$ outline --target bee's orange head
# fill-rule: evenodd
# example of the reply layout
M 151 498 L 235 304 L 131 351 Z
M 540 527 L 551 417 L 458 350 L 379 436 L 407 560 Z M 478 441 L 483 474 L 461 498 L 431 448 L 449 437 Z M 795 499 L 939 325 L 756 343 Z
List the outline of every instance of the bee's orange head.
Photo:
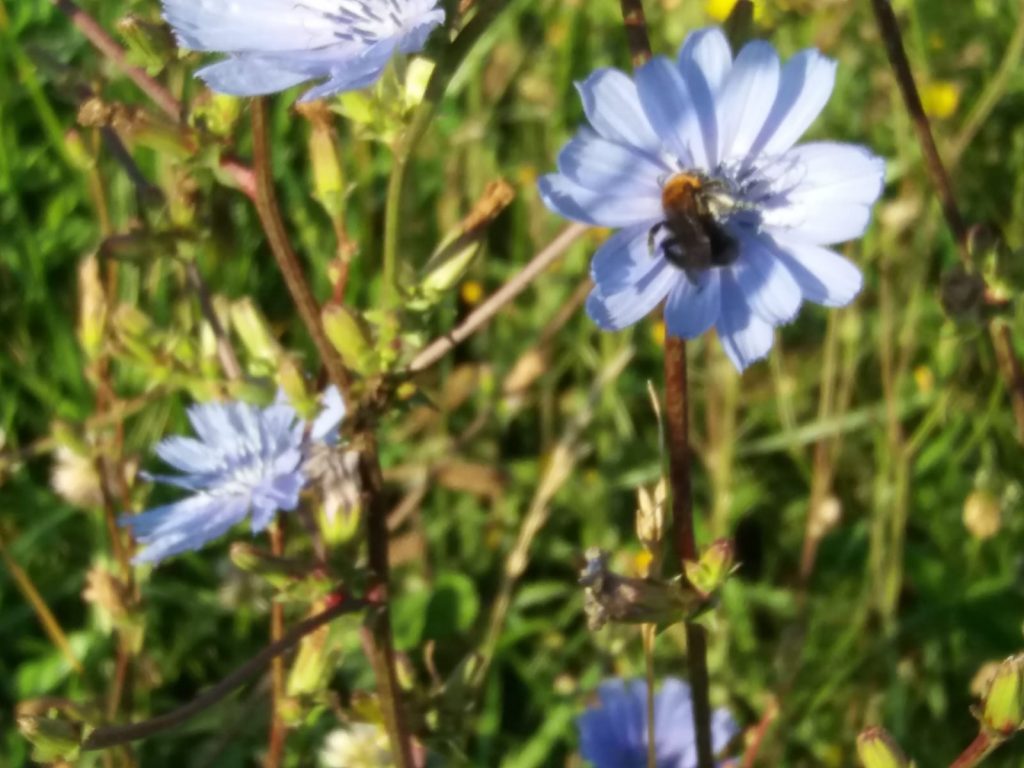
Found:
M 702 190 L 703 180 L 698 176 L 686 173 L 680 173 L 669 179 L 662 190 L 662 202 L 663 210 L 667 213 L 674 211 L 678 212 L 693 213 L 696 207 L 696 195 Z

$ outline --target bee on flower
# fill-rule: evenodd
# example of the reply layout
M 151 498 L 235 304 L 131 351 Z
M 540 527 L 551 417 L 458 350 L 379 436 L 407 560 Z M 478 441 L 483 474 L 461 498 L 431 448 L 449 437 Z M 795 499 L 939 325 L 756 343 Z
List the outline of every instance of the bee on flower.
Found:
M 600 69 L 578 85 L 589 126 L 579 131 L 558 157 L 558 171 L 539 180 L 540 195 L 551 211 L 586 224 L 619 229 L 595 254 L 590 268 L 595 285 L 586 305 L 589 316 L 604 330 L 619 330 L 637 322 L 664 301 L 664 321 L 668 335 L 691 340 L 714 327 L 729 358 L 740 371 L 770 352 L 775 328 L 794 320 L 804 300 L 830 307 L 844 306 L 856 296 L 863 282 L 857 267 L 829 247 L 862 236 L 883 186 L 884 162 L 862 146 L 832 142 L 796 143 L 827 104 L 834 85 L 835 63 L 811 48 L 782 63 L 772 45 L 761 40 L 746 44 L 735 58 L 721 29 L 707 27 L 688 36 L 675 60 L 656 56 L 631 77 L 615 69 Z

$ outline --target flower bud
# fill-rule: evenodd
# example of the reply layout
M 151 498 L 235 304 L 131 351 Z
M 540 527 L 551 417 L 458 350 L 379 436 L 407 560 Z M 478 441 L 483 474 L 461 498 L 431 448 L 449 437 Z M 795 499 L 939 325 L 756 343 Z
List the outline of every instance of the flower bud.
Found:
M 642 487 L 638 489 L 638 504 L 636 516 L 636 531 L 638 539 L 647 551 L 654 557 L 658 554 L 664 534 L 665 514 L 665 507 L 667 499 L 666 481 L 662 478 L 652 492 Z
M 93 603 L 104 616 L 107 622 L 113 625 L 117 625 L 129 615 L 130 593 L 126 586 L 109 571 L 103 567 L 95 566 L 86 575 L 86 587 L 83 591 L 83 598 L 86 602 Z
M 373 364 L 369 337 L 357 318 L 346 307 L 332 303 L 323 310 L 322 317 L 326 334 L 334 347 L 341 355 L 346 365 L 353 370 L 364 375 L 372 371 Z
M 406 69 L 406 74 L 404 86 L 407 107 L 412 108 L 418 106 L 426 95 L 426 90 L 436 66 L 434 62 L 418 55 L 410 60 Z
M 300 416 L 305 420 L 314 419 L 319 409 L 316 397 L 310 394 L 307 385 L 306 379 L 300 366 L 292 355 L 285 353 L 280 359 L 276 375 L 277 383 L 286 396 L 288 401 Z
M 466 217 L 447 235 L 426 264 L 418 290 L 428 305 L 463 279 L 479 252 L 486 232 L 491 224 L 513 201 L 515 194 L 513 187 L 506 180 L 500 179 L 491 183 Z
M 83 139 L 80 131 L 73 129 L 66 132 L 64 141 L 65 155 L 78 170 L 87 171 L 95 167 L 95 159 L 87 147 Z
M 318 490 L 323 502 L 324 518 L 321 523 L 321 530 L 327 542 L 333 546 L 352 540 L 358 532 L 360 517 L 358 513 L 361 502 L 361 480 L 359 472 L 360 455 L 358 451 L 315 443 L 310 449 L 309 455 L 303 469 L 313 487 Z
M 164 67 L 166 62 L 172 58 L 176 47 L 172 36 L 166 26 L 148 23 L 129 13 L 115 24 L 117 31 L 125 43 L 131 61 L 143 68 L 151 75 L 157 75 Z
M 949 316 L 955 320 L 977 319 L 985 299 L 986 287 L 984 279 L 977 273 L 968 271 L 964 266 L 958 264 L 944 274 L 941 279 L 940 298 L 944 309 Z
M 720 539 L 714 543 L 703 552 L 699 561 L 695 562 L 690 561 L 685 564 L 686 577 L 691 585 L 704 596 L 709 597 L 719 590 L 734 569 L 734 551 L 732 543 L 725 539 Z
M 233 304 L 230 311 L 232 325 L 239 336 L 243 344 L 252 357 L 276 367 L 280 352 L 280 346 L 270 331 L 269 325 L 261 312 L 250 299 L 246 298 Z
M 1003 661 L 995 672 L 984 698 L 981 713 L 981 721 L 985 728 L 1002 736 L 1006 736 L 1021 728 L 1024 723 L 1024 654 L 1018 654 Z
M 330 111 L 323 102 L 317 101 L 299 105 L 298 109 L 310 122 L 310 133 L 308 147 L 313 179 L 313 191 L 315 199 L 319 202 L 333 219 L 339 219 L 344 213 L 346 187 L 343 168 L 340 158 L 335 134 L 332 128 Z
M 857 739 L 857 753 L 864 768 L 909 768 L 910 764 L 898 745 L 884 729 L 875 727 L 862 732 Z
M 481 246 L 480 240 L 457 236 L 446 241 L 427 265 L 427 270 L 418 288 L 429 306 L 436 302 L 440 295 L 453 287 L 463 279 L 479 253 Z
M 242 113 L 244 101 L 240 98 L 211 91 L 201 91 L 192 103 L 192 123 L 203 127 L 206 132 L 218 137 L 230 137 Z M 214 161 L 211 166 L 219 181 L 233 187 L 237 187 L 237 182 L 228 174 L 221 173 L 219 158 L 214 152 L 207 160 Z
M 982 540 L 990 538 L 999 532 L 1001 525 L 1001 512 L 999 500 L 993 495 L 985 491 L 975 490 L 965 500 L 963 510 L 963 524 L 971 535 L 976 538 Z
M 60 760 L 71 760 L 77 757 L 81 743 L 82 731 L 80 725 L 64 718 L 22 714 L 17 717 L 17 723 L 20 734 L 33 745 L 32 757 L 36 762 L 49 763 Z
M 99 262 L 95 255 L 90 255 L 80 263 L 78 273 L 79 320 L 78 327 L 79 342 L 87 359 L 94 360 L 101 354 L 107 315 L 107 304 L 106 297 L 100 276 Z
M 102 506 L 103 500 L 100 477 L 95 460 L 88 454 L 79 453 L 77 449 L 61 443 L 54 453 L 50 479 L 51 488 L 62 498 L 78 508 L 90 508 Z
M 330 629 L 329 625 L 324 625 L 303 638 L 288 675 L 286 690 L 288 697 L 310 696 L 324 689 L 329 677 L 337 651 L 331 648 L 329 641 Z M 323 609 L 323 604 L 318 604 L 315 608 L 314 613 Z

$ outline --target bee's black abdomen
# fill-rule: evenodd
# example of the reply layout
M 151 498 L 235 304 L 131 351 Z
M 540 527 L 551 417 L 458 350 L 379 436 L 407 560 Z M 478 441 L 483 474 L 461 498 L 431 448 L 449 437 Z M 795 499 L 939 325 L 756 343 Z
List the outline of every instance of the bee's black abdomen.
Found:
M 715 266 L 725 266 L 734 262 L 738 256 L 738 242 L 717 223 L 712 223 L 707 229 L 711 252 L 711 263 Z

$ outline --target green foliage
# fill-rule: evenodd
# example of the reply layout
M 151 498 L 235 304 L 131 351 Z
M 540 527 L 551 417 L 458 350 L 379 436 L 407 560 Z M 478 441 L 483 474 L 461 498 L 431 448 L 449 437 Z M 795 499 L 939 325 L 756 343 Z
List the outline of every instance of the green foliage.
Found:
M 1019 651 L 1022 641 L 1023 454 L 993 343 L 977 318 L 949 319 L 942 310 L 940 279 L 958 262 L 866 3 L 773 2 L 757 28 L 788 54 L 813 43 L 840 62 L 836 92 L 812 135 L 867 143 L 890 161 L 886 194 L 868 238 L 846 250 L 865 272 L 866 288 L 853 307 L 836 313 L 811 308 L 781 334 L 772 358 L 738 379 L 711 336 L 690 345 L 699 539 L 734 538 L 737 572 L 722 589 L 709 625 L 713 700 L 753 727 L 775 701 L 780 709 L 760 748 L 759 766 L 855 765 L 857 733 L 881 723 L 921 766 L 946 765 L 976 736 L 970 682 L 981 666 Z M 138 171 L 164 198 L 157 203 L 140 192 L 99 128 L 78 124 L 86 95 L 144 110 L 164 129 L 169 124 L 48 2 L 0 1 L 0 543 L 9 556 L 0 572 L 0 712 L 26 699 L 61 697 L 105 709 L 117 669 L 119 634 L 96 600 L 82 598 L 89 573 L 100 567 L 121 577 L 107 518 L 171 498 L 135 479 L 159 437 L 184 429 L 183 405 L 228 393 L 267 398 L 283 376 L 298 391 L 316 359 L 272 260 L 253 208 L 216 163 L 224 155 L 251 156 L 247 110 L 238 102 L 215 100 L 189 77 L 198 57 L 155 65 L 152 52 L 135 42 L 137 59 L 186 101 L 204 149 L 184 159 L 146 133 L 124 139 Z M 551 324 L 577 299 L 599 233 L 591 233 L 489 325 L 416 380 L 419 395 L 378 417 L 388 500 L 398 511 L 392 550 L 395 636 L 417 691 L 433 691 L 445 742 L 434 745 L 455 765 L 574 766 L 575 720 L 600 678 L 643 673 L 639 631 L 632 626 L 588 632 L 576 573 L 588 545 L 610 550 L 617 570 L 636 575 L 635 488 L 656 481 L 662 466 L 646 382 L 661 382 L 662 348 L 650 321 L 623 335 L 601 335 L 579 309 Z M 582 118 L 572 83 L 598 66 L 625 66 L 628 58 L 615 0 L 510 2 L 456 75 L 408 170 L 398 256 L 410 290 L 492 181 L 507 179 L 517 196 L 477 245 L 459 251 L 403 320 L 401 361 L 423 340 L 442 336 L 477 304 L 473 285 L 489 293 L 513 276 L 562 226 L 538 201 L 534 183 Z M 1008 0 L 897 2 L 918 78 L 960 94 L 953 112 L 932 122 L 966 217 L 1004 232 L 1006 248 L 985 261 L 986 275 L 1012 300 L 1024 286 L 1024 68 L 999 75 L 1022 11 Z M 370 95 L 346 96 L 327 117 L 338 142 L 330 147 L 288 96 L 273 99 L 274 175 L 289 230 L 319 300 L 326 302 L 347 265 L 346 307 L 379 308 L 382 229 L 392 133 L 407 105 L 388 111 Z M 266 581 L 233 566 L 227 541 L 136 575 L 143 637 L 117 711 L 126 720 L 173 710 L 267 644 L 274 593 Z M 180 728 L 136 746 L 140 765 L 252 766 L 267 743 L 268 687 L 257 682 Z M 322 656 L 295 690 L 318 695 L 289 739 L 288 766 L 312 765 L 338 705 L 355 706 L 374 681 L 352 616 L 331 627 L 330 701 L 320 696 Z M 629 346 L 636 358 L 598 395 L 568 477 L 553 491 L 507 602 L 499 600 L 524 519 L 562 439 L 583 411 L 592 382 Z M 388 319 L 334 308 L 328 330 L 354 369 L 373 376 L 395 360 L 373 347 Z M 190 262 L 200 271 L 249 379 L 243 386 L 223 380 L 213 333 L 186 272 Z M 672 53 L 687 30 L 708 22 L 702 3 L 647 2 L 655 49 Z M 108 31 L 129 11 L 143 24 L 158 23 L 157 0 L 82 2 Z M 10 566 L 22 568 L 69 640 L 79 673 L 47 631 Z M 658 676 L 683 673 L 683 633 L 677 625 L 659 636 L 654 658 Z M 110 325 L 104 340 L 80 316 L 89 285 L 103 288 Z M 30 750 L 10 718 L 1 718 L 0 754 L 12 765 L 26 764 Z M 1024 315 L 1013 301 L 999 311 L 1019 354 L 1024 354 Z M 1019 765 L 1024 746 L 1009 741 L 985 765 Z M 334 560 L 354 572 L 361 556 L 348 533 Z M 288 554 L 305 554 L 301 521 L 287 520 Z M 115 498 L 100 493 L 95 457 L 105 460 Z M 488 652 L 485 676 L 468 684 L 475 655 Z M 95 255 L 98 272 L 90 283 L 79 267 Z M 382 87 L 395 95 L 402 81 L 393 72 Z M 288 623 L 305 615 L 288 603 Z

